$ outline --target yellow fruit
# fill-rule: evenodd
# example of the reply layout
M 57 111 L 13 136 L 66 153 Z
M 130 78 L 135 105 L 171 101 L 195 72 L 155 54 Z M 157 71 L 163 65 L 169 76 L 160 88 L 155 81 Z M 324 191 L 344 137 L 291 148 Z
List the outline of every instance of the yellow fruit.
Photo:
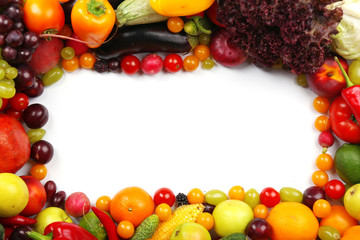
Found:
M 29 200 L 29 193 L 28 188 L 25 182 L 18 176 L 12 173 L 0 173 L 0 213 L 0 217 L 10 217 L 18 215 L 26 206 Z

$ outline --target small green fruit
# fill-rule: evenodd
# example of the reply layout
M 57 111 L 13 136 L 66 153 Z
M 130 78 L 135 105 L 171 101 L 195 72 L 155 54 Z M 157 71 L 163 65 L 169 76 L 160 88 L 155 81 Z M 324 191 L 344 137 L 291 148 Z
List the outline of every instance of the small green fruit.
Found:
M 360 183 L 360 146 L 358 145 L 346 143 L 339 148 L 338 149 L 335 154 L 334 161 L 335 168 L 340 178 L 346 183 L 350 185 L 354 185 L 355 184 Z

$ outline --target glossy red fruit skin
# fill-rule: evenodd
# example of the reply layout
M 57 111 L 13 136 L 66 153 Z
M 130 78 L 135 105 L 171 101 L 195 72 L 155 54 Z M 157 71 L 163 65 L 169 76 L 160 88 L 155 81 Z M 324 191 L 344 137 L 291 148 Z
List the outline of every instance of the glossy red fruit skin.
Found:
M 89 49 L 89 48 L 86 44 L 73 40 L 68 40 L 65 42 L 65 46 L 68 47 L 72 47 L 74 51 L 76 56 L 79 56 L 84 53 L 88 51 Z M 79 38 L 77 36 L 74 32 L 71 36 L 72 38 L 77 39 Z
M 30 156 L 30 142 L 28 137 L 22 125 L 19 121 L 12 117 L 6 114 L 0 113 L 0 173 L 6 172 L 15 173 L 27 162 Z
M 45 188 L 41 182 L 39 180 L 32 176 L 21 176 L 22 180 L 23 179 L 27 186 L 29 191 L 29 202 L 20 214 L 24 216 L 31 216 L 36 214 L 40 212 L 46 203 L 47 197 L 46 193 Z
M 341 72 L 341 71 L 333 57 L 328 57 L 323 64 L 316 73 L 307 75 L 308 84 L 312 91 L 318 95 L 322 97 L 330 98 L 335 97 L 341 94 L 342 89 L 347 87 L 345 79 Z M 346 73 L 348 69 L 348 65 L 345 59 L 338 57 Z

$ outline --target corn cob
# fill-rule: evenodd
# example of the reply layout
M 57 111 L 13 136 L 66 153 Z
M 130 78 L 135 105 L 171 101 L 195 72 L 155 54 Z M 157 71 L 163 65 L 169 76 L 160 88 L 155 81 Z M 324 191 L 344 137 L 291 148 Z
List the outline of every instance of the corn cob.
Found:
M 180 207 L 179 207 L 174 211 L 168 221 L 160 222 L 160 223 L 154 234 L 151 239 L 152 240 L 168 240 L 176 227 L 179 224 L 187 222 L 195 222 L 198 215 L 203 212 L 204 208 L 204 204 L 198 203 L 200 204 L 196 204 L 184 205 Z

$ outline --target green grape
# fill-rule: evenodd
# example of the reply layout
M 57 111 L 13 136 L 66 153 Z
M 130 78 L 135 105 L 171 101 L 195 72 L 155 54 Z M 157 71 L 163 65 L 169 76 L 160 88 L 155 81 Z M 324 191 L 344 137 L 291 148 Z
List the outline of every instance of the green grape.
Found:
M 248 204 L 252 209 L 259 204 L 260 204 L 260 196 L 258 192 L 254 189 L 250 189 L 245 193 L 244 202 Z
M 341 238 L 341 237 L 338 231 L 334 228 L 330 226 L 321 226 L 318 231 L 318 235 L 321 240 L 340 240 Z
M 53 84 L 58 81 L 63 77 L 63 70 L 59 67 L 54 67 L 46 73 L 45 74 L 42 79 L 44 86 L 48 86 Z
M 8 62 L 2 59 L 0 61 L 0 68 L 5 69 L 9 67 L 11 66 L 7 63 Z
M 5 74 L 6 78 L 11 79 L 15 79 L 17 77 L 18 73 L 17 69 L 14 67 L 9 67 L 5 69 Z
M 2 108 L 3 102 L 2 98 L 0 96 L 0 110 Z
M 66 60 L 70 60 L 71 59 L 75 56 L 75 52 L 73 48 L 71 47 L 64 47 L 61 51 L 61 57 Z
M 211 36 L 208 34 L 203 34 L 205 33 L 201 34 L 200 33 L 199 39 L 199 43 L 202 44 L 207 45 L 209 44 L 211 40 Z
M 15 87 L 15 81 L 13 79 L 9 79 L 5 78 L 1 80 L 0 81 L 1 82 L 6 83 L 12 86 L 13 87 Z
M 205 59 L 202 63 L 202 67 L 207 70 L 208 70 L 212 69 L 215 65 L 215 62 L 210 58 Z
M 216 205 L 215 206 L 221 202 L 222 202 L 228 199 L 226 194 L 223 191 L 219 190 L 209 190 L 211 191 L 207 191 L 205 195 L 205 202 L 206 202 L 212 205 Z
M 354 60 L 356 61 L 352 61 L 350 65 L 349 64 L 348 73 L 349 77 L 352 83 L 356 84 L 360 84 L 360 61 L 358 60 Z
M 37 129 L 30 129 L 27 133 L 30 143 L 32 143 L 42 140 L 42 139 L 46 133 L 46 130 L 45 130 L 41 128 Z
M 303 199 L 303 194 L 298 190 L 294 188 L 288 187 L 282 187 L 279 192 L 281 197 L 281 201 L 286 202 L 297 202 L 301 203 Z
M 8 99 L 13 97 L 15 95 L 16 91 L 16 89 L 14 87 L 7 83 L 2 81 L 0 81 L 0 97 Z
M 5 70 L 2 68 L 0 68 L 0 80 L 3 79 L 4 79 L 5 75 Z
M 297 84 L 302 87 L 306 87 L 304 88 L 308 87 L 307 78 L 306 80 L 306 75 L 302 74 L 298 75 L 298 76 L 296 80 Z

